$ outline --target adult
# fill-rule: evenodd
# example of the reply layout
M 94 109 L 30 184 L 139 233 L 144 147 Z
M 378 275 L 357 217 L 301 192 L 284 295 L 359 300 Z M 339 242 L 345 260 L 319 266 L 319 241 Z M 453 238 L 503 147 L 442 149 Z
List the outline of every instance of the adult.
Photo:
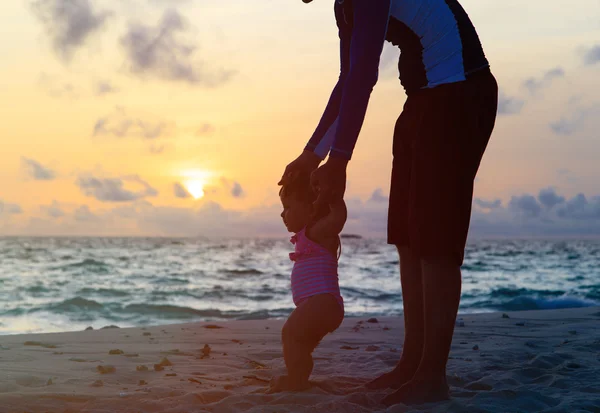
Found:
M 370 388 L 391 388 L 398 389 L 383 400 L 389 405 L 401 402 L 407 404 L 437 401 L 449 398 L 446 369 L 461 292 L 461 269 L 470 219 L 474 180 L 495 123 L 498 95 L 498 87 L 485 56 L 477 33 L 467 14 L 457 0 L 335 0 L 334 10 L 340 37 L 341 73 L 320 122 L 301 155 L 286 167 L 280 186 L 301 173 L 312 173 L 312 183 L 320 190 L 319 202 L 327 202 L 344 196 L 346 181 L 346 170 L 362 126 L 371 92 L 377 81 L 380 57 L 385 39 L 401 48 L 399 64 L 400 80 L 406 91 L 407 100 L 395 126 L 393 142 L 393 160 L 388 219 L 388 243 L 396 245 L 399 253 L 405 328 L 403 351 L 396 368 L 366 384 Z M 320 162 L 328 155 L 328 161 L 319 167 Z

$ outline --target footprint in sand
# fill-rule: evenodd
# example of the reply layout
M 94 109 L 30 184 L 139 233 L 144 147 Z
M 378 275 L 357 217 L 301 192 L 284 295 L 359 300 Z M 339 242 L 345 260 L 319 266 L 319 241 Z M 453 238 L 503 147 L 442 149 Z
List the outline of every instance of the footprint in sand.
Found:
M 99 362 L 101 360 L 89 360 L 81 358 L 70 358 L 69 361 L 80 363 L 90 362 L 91 363 Z
M 20 389 L 19 388 L 16 384 L 12 383 L 0 383 L 0 394 L 5 393 L 13 393 L 18 391 Z
M 212 349 L 211 348 L 208 344 L 205 344 L 205 345 L 201 351 L 202 355 L 202 359 L 203 358 L 209 357 Z
M 111 374 L 116 372 L 116 368 L 113 366 L 108 365 L 104 366 L 102 365 L 98 365 L 96 369 L 100 374 Z
M 203 326 L 203 328 L 208 329 L 223 329 L 224 327 L 218 325 L 214 325 L 210 324 L 212 325 L 207 325 Z
M 27 341 L 22 345 L 27 346 L 37 346 L 45 348 L 53 349 L 57 348 L 57 346 L 52 344 L 45 343 L 34 341 Z
M 160 365 L 164 367 L 167 366 L 172 366 L 173 364 L 167 357 L 163 357 L 159 364 Z
M 48 379 L 44 379 L 39 377 L 28 375 L 24 375 L 26 376 L 21 376 L 16 379 L 15 381 L 17 385 L 24 387 L 31 387 L 29 388 L 38 387 L 43 387 L 47 385 Z

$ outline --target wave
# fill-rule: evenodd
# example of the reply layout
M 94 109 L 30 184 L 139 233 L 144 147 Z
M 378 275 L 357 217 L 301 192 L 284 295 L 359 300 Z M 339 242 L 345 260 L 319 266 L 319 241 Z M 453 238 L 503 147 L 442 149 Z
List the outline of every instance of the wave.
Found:
M 593 300 L 587 298 L 570 296 L 552 297 L 539 297 L 529 295 L 525 296 L 519 296 L 503 302 L 496 299 L 492 300 L 488 299 L 476 301 L 463 299 L 461 305 L 461 310 L 511 311 L 547 310 L 552 309 L 583 308 L 582 307 L 600 306 L 600 301 Z
M 78 269 L 83 269 L 93 273 L 101 273 L 105 274 L 109 272 L 110 265 L 102 261 L 101 261 L 88 258 L 81 261 L 73 263 L 60 266 L 54 269 L 58 270 L 67 271 Z
M 237 270 L 224 270 L 218 271 L 225 274 L 229 277 L 239 277 L 246 276 L 259 275 L 263 274 L 263 272 L 259 270 L 255 269 L 243 269 Z
M 154 316 L 163 319 L 185 319 L 202 317 L 215 318 L 231 318 L 226 316 L 222 311 L 215 309 L 200 310 L 189 307 L 163 304 L 165 305 L 141 304 L 131 304 L 124 307 L 121 311 L 128 313 L 133 313 L 145 316 Z
M 61 291 L 55 288 L 51 288 L 41 285 L 37 284 L 39 285 L 35 285 L 24 288 L 23 291 L 24 291 L 35 296 L 42 295 L 46 293 L 49 293 L 59 291 Z
M 518 297 L 538 296 L 549 297 L 558 297 L 564 295 L 565 292 L 560 290 L 533 290 L 525 288 L 497 288 L 499 289 L 492 290 L 490 294 L 492 298 Z
M 181 278 L 175 277 L 177 276 L 167 277 L 162 276 L 159 278 L 153 279 L 153 280 L 149 282 L 156 285 L 175 285 L 173 284 L 184 285 L 189 284 L 189 280 Z
M 400 292 L 396 293 L 390 292 L 384 292 L 379 290 L 371 289 L 361 289 L 349 287 L 341 287 L 340 289 L 343 297 L 350 297 L 354 298 L 367 299 L 377 301 L 396 301 L 401 300 L 402 297 Z
M 205 320 L 216 319 L 229 320 L 233 319 L 242 320 L 248 320 L 265 319 L 287 315 L 292 309 L 287 309 L 263 310 L 251 312 L 241 311 L 223 311 L 216 309 L 208 309 L 200 310 L 189 307 L 171 305 L 132 304 L 121 310 L 128 313 L 134 313 L 144 317 L 154 317 L 160 319 L 166 319 L 179 320 L 188 319 Z
M 109 288 L 84 288 L 77 291 L 77 295 L 96 295 L 104 297 L 126 297 L 130 295 L 127 291 L 118 290 Z
M 57 304 L 50 305 L 45 308 L 51 311 L 60 313 L 65 312 L 93 311 L 99 311 L 104 309 L 104 306 L 96 301 L 86 299 L 82 297 L 77 296 L 77 297 L 65 300 Z
M 500 305 L 500 310 L 514 311 L 531 310 L 565 309 L 568 308 L 577 308 L 599 306 L 600 302 L 592 300 L 577 297 L 573 297 L 563 296 L 565 297 L 552 298 L 518 297 L 504 304 Z

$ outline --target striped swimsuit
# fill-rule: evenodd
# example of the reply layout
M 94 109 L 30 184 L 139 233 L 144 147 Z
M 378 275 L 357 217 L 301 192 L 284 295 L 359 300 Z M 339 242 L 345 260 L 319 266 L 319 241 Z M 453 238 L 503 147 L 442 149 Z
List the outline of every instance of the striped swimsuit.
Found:
M 297 307 L 305 300 L 315 295 L 322 294 L 331 294 L 336 298 L 343 310 L 344 306 L 340 291 L 337 271 L 338 263 L 336 258 L 332 253 L 322 246 L 308 238 L 305 233 L 305 229 L 292 236 L 290 241 L 295 245 L 295 251 L 289 254 L 294 264 L 291 276 L 291 286 L 294 303 Z

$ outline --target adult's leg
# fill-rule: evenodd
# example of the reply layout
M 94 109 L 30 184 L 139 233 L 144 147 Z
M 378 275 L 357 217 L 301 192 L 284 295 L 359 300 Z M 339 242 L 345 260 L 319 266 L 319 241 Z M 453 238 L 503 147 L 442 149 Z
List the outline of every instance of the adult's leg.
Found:
M 392 388 L 399 388 L 410 380 L 417 370 L 422 356 L 424 339 L 424 324 L 423 279 L 420 259 L 406 246 L 397 246 L 400 258 L 400 269 L 403 303 L 405 329 L 404 344 L 401 357 L 397 365 L 392 371 L 388 372 L 368 383 L 367 387 L 371 389 Z
M 494 126 L 497 100 L 497 86 L 491 73 L 461 84 L 450 85 L 433 92 L 429 112 L 435 118 L 422 129 L 421 139 L 415 151 L 416 165 L 417 214 L 411 233 L 421 259 L 423 282 L 425 329 L 423 355 L 421 362 L 411 381 L 384 400 L 384 404 L 433 402 L 449 398 L 446 380 L 446 369 L 461 292 L 461 270 L 470 219 L 474 180 L 481 160 Z
M 336 330 L 343 320 L 344 313 L 336 298 L 329 294 L 321 294 L 309 298 L 293 311 L 282 329 L 282 338 L 284 358 L 287 369 L 287 375 L 274 380 L 272 384 L 272 391 L 303 390 L 309 387 L 309 378 L 313 368 L 312 353 L 324 336 Z
M 400 258 L 400 273 L 403 301 L 405 328 L 404 346 L 401 357 L 396 367 L 390 372 L 386 373 L 367 384 L 369 389 L 392 388 L 398 388 L 411 379 L 417 368 L 421 358 L 423 342 L 423 289 L 420 259 L 411 246 L 411 240 L 409 236 L 409 222 L 411 218 L 411 204 L 414 198 L 413 165 L 413 148 L 422 118 L 419 99 L 409 96 L 395 126 L 393 142 L 393 163 L 390 190 L 390 197 L 388 213 L 388 243 L 395 245 L 398 250 Z
M 446 368 L 453 335 L 460 300 L 461 288 L 461 274 L 460 267 L 454 259 L 440 258 L 421 260 L 422 269 L 424 302 L 424 319 L 425 325 L 423 349 L 423 356 L 418 367 L 411 380 L 397 391 L 383 400 L 384 404 L 391 405 L 402 402 L 406 404 L 441 401 L 449 398 L 449 390 L 446 379 Z

